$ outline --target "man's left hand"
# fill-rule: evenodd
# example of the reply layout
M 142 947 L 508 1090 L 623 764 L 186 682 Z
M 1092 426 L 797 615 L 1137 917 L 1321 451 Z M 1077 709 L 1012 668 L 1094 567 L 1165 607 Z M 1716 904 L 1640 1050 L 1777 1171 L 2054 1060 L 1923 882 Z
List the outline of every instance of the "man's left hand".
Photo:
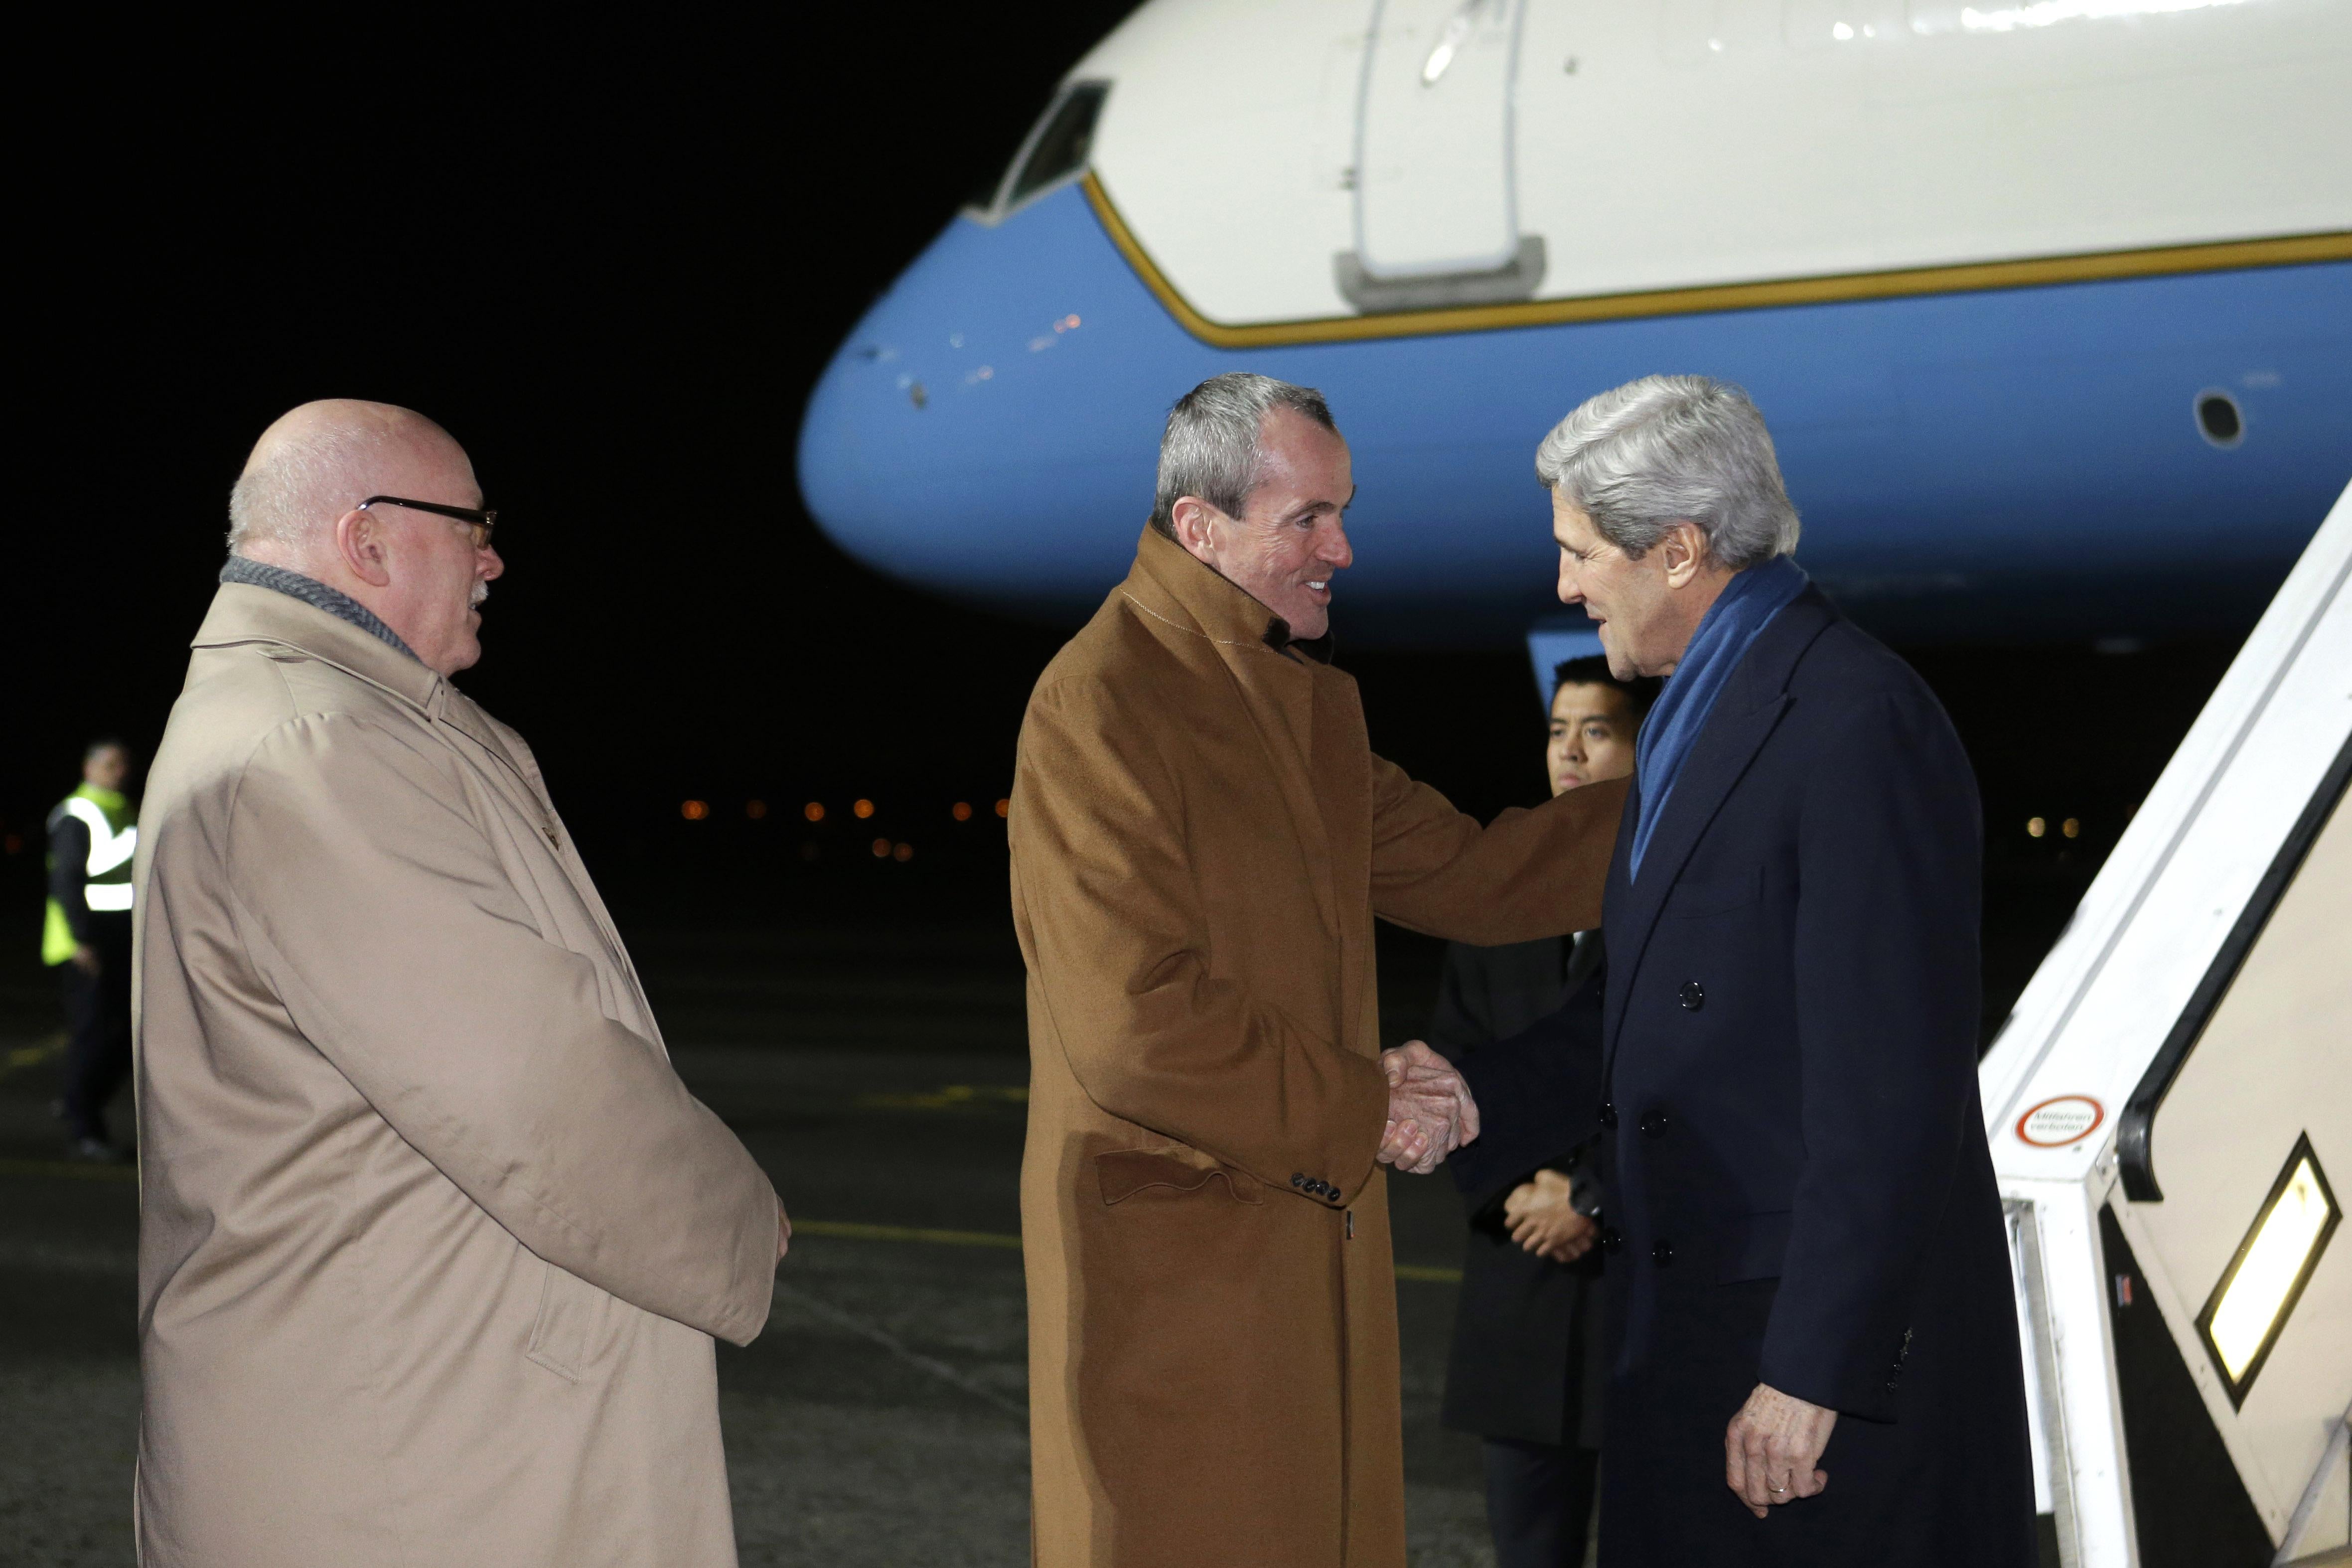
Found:
M 1838 1414 L 1759 1383 L 1727 1427 L 1727 1482 L 1759 1520 L 1767 1517 L 1771 1506 L 1820 1493 L 1827 1484 L 1827 1473 L 1815 1467 L 1828 1443 Z

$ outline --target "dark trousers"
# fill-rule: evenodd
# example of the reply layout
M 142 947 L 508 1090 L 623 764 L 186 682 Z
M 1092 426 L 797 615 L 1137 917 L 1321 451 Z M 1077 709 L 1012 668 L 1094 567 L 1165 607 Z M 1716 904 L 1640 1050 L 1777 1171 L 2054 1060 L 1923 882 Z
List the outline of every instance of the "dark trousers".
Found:
M 105 1106 L 129 1073 L 131 1059 L 131 948 L 128 915 L 116 917 L 124 930 L 94 932 L 91 945 L 100 960 L 100 972 L 92 976 L 69 960 L 58 966 L 70 1035 L 65 1064 L 63 1106 L 68 1134 L 75 1139 L 106 1139 Z
M 1599 1452 L 1593 1449 L 1488 1437 L 1483 1441 L 1488 1516 L 1498 1568 L 1582 1568 L 1595 1493 Z

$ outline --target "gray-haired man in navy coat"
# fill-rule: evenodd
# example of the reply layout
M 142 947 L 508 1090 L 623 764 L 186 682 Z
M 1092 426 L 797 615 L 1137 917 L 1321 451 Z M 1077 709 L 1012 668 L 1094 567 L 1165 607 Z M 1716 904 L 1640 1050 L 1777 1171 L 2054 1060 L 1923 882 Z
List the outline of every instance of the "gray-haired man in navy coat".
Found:
M 1456 1159 L 1510 1160 L 1515 1144 L 1557 1142 L 1562 1122 L 1612 1130 L 1608 1278 L 1615 1345 L 1607 1406 L 1601 1530 L 1604 1565 L 1928 1563 L 2024 1568 L 2035 1561 L 2026 1413 L 2005 1235 L 1977 1092 L 1980 818 L 1969 764 L 1937 700 L 1906 664 L 1841 616 L 1789 557 L 1799 530 L 1761 416 L 1739 389 L 1701 377 L 1650 377 L 1592 398 L 1541 443 L 1537 471 L 1552 496 L 1562 601 L 1586 607 L 1618 676 L 1669 676 L 1645 726 L 1604 901 L 1608 970 L 1598 1084 L 1572 1054 L 1492 1046 L 1463 1061 L 1486 1133 Z

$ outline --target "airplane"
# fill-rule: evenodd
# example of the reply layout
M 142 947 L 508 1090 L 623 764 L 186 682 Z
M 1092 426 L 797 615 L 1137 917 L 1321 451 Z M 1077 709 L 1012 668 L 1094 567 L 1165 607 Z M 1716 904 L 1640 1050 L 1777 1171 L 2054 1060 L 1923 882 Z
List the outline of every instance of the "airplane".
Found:
M 2334 0 L 1150 0 L 1074 67 L 986 202 L 957 215 L 850 332 L 813 392 L 799 437 L 799 478 L 810 514 L 851 557 L 936 595 L 1030 617 L 1081 619 L 1124 573 L 1151 501 L 1158 437 L 1171 402 L 1207 375 L 1245 368 L 1322 389 L 1354 454 L 1353 566 L 1336 584 L 1342 643 L 1467 647 L 1563 632 L 1548 506 L 1532 472 L 1537 442 L 1586 396 L 1652 371 L 1704 372 L 1745 385 L 1767 417 L 1804 526 L 1798 559 L 1855 617 L 1894 642 L 2139 641 L 2250 627 L 2352 472 L 2352 5 Z

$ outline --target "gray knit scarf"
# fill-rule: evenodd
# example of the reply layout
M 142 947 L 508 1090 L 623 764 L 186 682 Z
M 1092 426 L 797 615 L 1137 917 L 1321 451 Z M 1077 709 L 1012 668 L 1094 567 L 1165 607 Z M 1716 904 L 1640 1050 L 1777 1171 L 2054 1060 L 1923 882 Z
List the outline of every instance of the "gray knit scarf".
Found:
M 370 611 L 343 593 L 302 574 L 232 554 L 217 578 L 222 584 L 237 583 L 272 590 L 294 597 L 365 632 L 415 660 L 416 656 L 402 638 Z

